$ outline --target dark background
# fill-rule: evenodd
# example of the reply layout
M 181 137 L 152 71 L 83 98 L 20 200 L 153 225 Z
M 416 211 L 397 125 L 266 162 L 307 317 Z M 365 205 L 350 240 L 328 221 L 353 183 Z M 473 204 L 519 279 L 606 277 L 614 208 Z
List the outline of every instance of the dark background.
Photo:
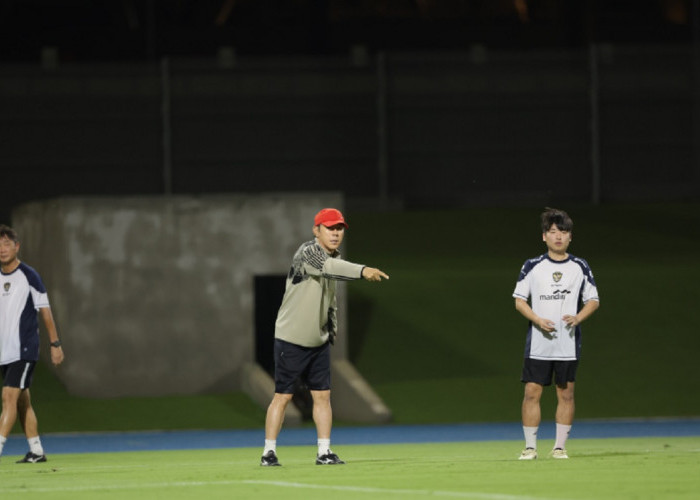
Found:
M 204 56 L 214 54 L 220 46 L 234 46 L 239 54 L 253 55 L 346 54 L 353 45 L 364 44 L 373 52 L 380 50 L 412 50 L 465 49 L 476 43 L 498 48 L 584 47 L 593 42 L 635 43 L 642 42 L 669 43 L 690 43 L 693 37 L 693 19 L 697 17 L 697 2 L 689 0 L 587 0 L 576 2 L 561 0 L 344 0 L 67 0 L 60 2 L 45 0 L 3 0 L 0 4 L 2 23 L 2 61 L 37 61 L 44 46 L 57 46 L 62 60 L 82 62 L 156 60 L 163 56 Z
M 331 190 L 343 192 L 353 231 L 346 242 L 352 258 L 383 268 L 393 277 L 383 288 L 350 288 L 351 359 L 392 408 L 398 422 L 517 420 L 521 387 L 517 380 L 523 322 L 512 309 L 510 294 L 521 262 L 541 251 L 536 217 L 546 204 L 568 209 L 577 223 L 575 248 L 596 270 L 604 306 L 590 321 L 589 354 L 580 396 L 582 417 L 697 415 L 697 378 L 692 371 L 697 336 L 691 331 L 697 300 L 697 223 L 700 175 L 700 0 L 581 1 L 335 0 L 62 1 L 0 0 L 0 221 L 9 223 L 14 205 L 59 196 L 111 196 Z M 76 403 L 47 372 L 36 381 L 53 386 L 38 395 L 50 430 L 257 426 L 263 421 L 261 411 L 242 395 L 139 401 L 80 401 L 81 420 L 75 414 Z M 410 369 L 424 351 L 427 337 L 434 351 L 425 371 Z M 109 420 L 110 408 L 134 412 L 130 418 Z M 200 414 L 185 419 L 182 405 L 201 409 Z M 416 404 L 415 393 L 421 392 L 431 404 Z M 149 413 L 160 417 L 135 423 Z M 504 354 L 494 361 L 494 345 Z
M 76 1 L 1 0 L 0 7 L 0 163 L 7 188 L 0 204 L 0 220 L 9 220 L 12 207 L 27 201 L 65 195 L 185 194 L 306 190 L 343 191 L 349 208 L 410 209 L 536 203 L 696 200 L 700 189 L 700 0 L 612 1 L 516 0 L 502 1 L 432 0 L 342 1 L 338 0 Z

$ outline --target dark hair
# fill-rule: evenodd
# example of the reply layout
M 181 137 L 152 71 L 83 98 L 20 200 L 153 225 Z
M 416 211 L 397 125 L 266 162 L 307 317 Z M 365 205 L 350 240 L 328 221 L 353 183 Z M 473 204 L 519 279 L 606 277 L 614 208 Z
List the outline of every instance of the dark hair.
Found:
M 0 238 L 5 236 L 12 241 L 16 243 L 18 241 L 18 237 L 16 231 L 10 227 L 6 225 L 2 224 L 0 224 Z
M 572 232 L 573 228 L 573 222 L 569 215 L 565 211 L 549 207 L 545 207 L 545 211 L 541 215 L 541 222 L 542 232 L 545 233 L 554 225 L 561 231 Z

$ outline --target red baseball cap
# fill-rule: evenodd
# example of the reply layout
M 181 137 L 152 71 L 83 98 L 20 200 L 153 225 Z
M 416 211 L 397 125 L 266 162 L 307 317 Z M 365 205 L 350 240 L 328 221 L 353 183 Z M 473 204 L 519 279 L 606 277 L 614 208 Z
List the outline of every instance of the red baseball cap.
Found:
M 334 208 L 324 208 L 318 212 L 315 216 L 314 221 L 314 226 L 323 225 L 327 227 L 336 225 L 341 224 L 347 228 L 348 226 L 344 218 L 342 213 L 338 210 Z

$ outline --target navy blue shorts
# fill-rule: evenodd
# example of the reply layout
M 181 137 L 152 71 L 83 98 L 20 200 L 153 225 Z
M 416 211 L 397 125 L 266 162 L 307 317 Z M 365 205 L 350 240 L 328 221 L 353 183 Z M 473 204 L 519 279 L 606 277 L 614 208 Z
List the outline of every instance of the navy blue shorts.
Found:
M 295 383 L 299 378 L 311 390 L 330 390 L 330 346 L 328 342 L 321 346 L 312 348 L 300 346 L 275 338 L 274 352 L 275 366 L 275 392 L 283 394 L 294 394 Z
M 524 359 L 521 381 L 525 383 L 532 382 L 545 386 L 551 385 L 553 375 L 557 386 L 564 387 L 567 382 L 575 382 L 575 380 L 578 364 L 578 360 L 567 361 L 549 360 L 541 360 L 526 358 Z
M 12 387 L 22 389 L 28 389 L 31 385 L 33 372 L 36 364 L 34 361 L 29 361 L 22 360 L 0 366 L 0 372 L 2 373 L 3 381 L 3 386 Z

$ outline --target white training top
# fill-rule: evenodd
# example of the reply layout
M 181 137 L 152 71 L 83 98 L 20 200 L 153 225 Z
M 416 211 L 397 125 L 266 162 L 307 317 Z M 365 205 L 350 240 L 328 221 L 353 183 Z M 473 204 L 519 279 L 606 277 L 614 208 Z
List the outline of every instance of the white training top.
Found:
M 22 360 L 37 361 L 39 356 L 39 332 L 37 310 L 49 306 L 49 302 L 46 290 L 37 271 L 20 261 L 19 266 L 9 274 L 0 273 L 0 366 Z
M 564 315 L 574 315 L 590 300 L 599 300 L 597 290 L 592 271 L 585 260 L 571 255 L 563 261 L 553 261 L 546 253 L 538 257 L 526 261 L 522 267 L 512 297 L 528 300 L 534 313 L 540 317 L 553 321 L 555 325 L 555 331 L 549 333 L 541 330 L 530 322 L 528 328 L 525 352 L 525 357 L 540 360 L 576 360 L 580 358 L 581 340 L 581 330 L 579 325 L 571 329 L 562 319 Z

